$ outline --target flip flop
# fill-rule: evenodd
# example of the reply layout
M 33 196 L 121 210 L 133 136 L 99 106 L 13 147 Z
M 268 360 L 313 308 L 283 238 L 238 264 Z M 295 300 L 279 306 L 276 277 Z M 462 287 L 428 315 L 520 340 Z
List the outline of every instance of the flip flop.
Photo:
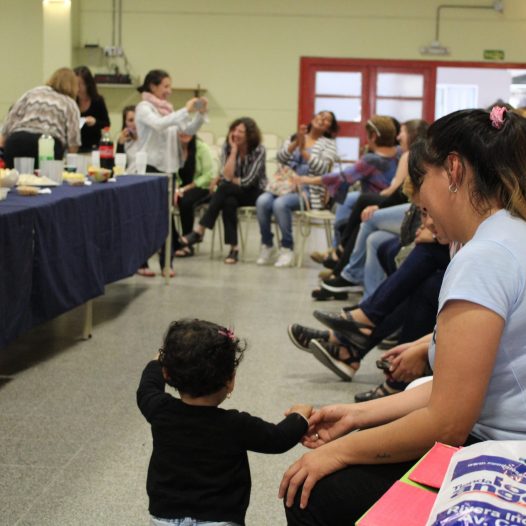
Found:
M 156 273 L 150 269 L 148 268 L 139 268 L 136 273 L 141 276 L 146 277 L 155 277 L 156 275 Z

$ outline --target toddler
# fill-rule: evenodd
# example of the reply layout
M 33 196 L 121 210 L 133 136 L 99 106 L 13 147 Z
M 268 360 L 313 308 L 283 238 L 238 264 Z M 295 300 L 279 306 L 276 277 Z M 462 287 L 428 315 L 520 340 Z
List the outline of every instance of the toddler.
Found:
M 251 482 L 247 450 L 265 453 L 280 453 L 291 449 L 307 431 L 312 405 L 294 405 L 279 424 L 272 424 L 244 412 L 222 409 L 218 407 L 231 393 L 234 387 L 236 370 L 245 350 L 232 331 L 210 322 L 184 319 L 171 323 L 157 359 L 149 362 L 143 372 L 137 394 L 138 407 L 152 427 L 153 447 L 147 478 L 147 490 L 149 497 L 149 508 L 153 526 L 180 525 L 236 526 L 245 524 L 245 515 L 249 503 Z M 179 391 L 180 399 L 165 393 L 165 382 Z

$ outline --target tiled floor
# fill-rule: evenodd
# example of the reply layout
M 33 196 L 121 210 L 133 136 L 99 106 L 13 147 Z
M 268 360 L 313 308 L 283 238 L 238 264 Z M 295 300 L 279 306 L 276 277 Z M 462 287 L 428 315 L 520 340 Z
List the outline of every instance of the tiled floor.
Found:
M 94 335 L 89 341 L 79 341 L 82 324 L 82 310 L 78 309 L 35 329 L 0 351 L 0 524 L 21 526 L 98 525 L 147 525 L 148 519 L 145 480 L 151 445 L 149 428 L 136 407 L 135 392 L 143 365 L 155 355 L 170 320 L 187 316 L 208 319 L 234 327 L 236 333 L 248 340 L 248 350 L 238 372 L 235 391 L 224 407 L 235 407 L 276 422 L 287 407 L 299 401 L 319 405 L 352 400 L 354 393 L 367 389 L 382 379 L 373 364 L 379 352 L 372 351 L 352 383 L 346 383 L 290 343 L 286 334 L 286 326 L 294 321 L 318 326 L 311 314 L 314 306 L 334 310 L 340 309 L 342 302 L 315 304 L 310 300 L 310 291 L 316 283 L 318 267 L 280 269 L 258 267 L 252 262 L 228 266 L 217 260 L 210 260 L 205 248 L 198 257 L 177 261 L 177 276 L 167 287 L 159 277 L 152 279 L 135 276 L 108 287 L 105 295 L 94 302 Z M 253 483 L 251 503 L 247 516 L 247 525 L 280 525 L 285 523 L 277 492 L 281 475 L 288 465 L 302 453 L 302 446 L 298 446 L 286 454 L 273 456 L 250 454 Z

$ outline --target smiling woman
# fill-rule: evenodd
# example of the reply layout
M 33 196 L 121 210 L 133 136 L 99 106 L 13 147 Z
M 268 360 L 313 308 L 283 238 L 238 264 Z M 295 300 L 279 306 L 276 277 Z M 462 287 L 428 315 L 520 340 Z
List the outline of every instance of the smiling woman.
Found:
M 328 406 L 320 409 L 310 418 L 311 434 L 302 441 L 312 450 L 297 461 L 284 474 L 279 493 L 285 500 L 288 523 L 305 525 L 354 523 L 411 465 L 437 441 L 456 446 L 486 440 L 526 440 L 526 420 L 524 393 L 526 382 L 526 285 L 524 279 L 526 272 L 526 159 L 526 120 L 512 112 L 473 110 L 464 110 L 445 116 L 430 127 L 425 141 L 417 143 L 410 150 L 409 169 L 413 183 L 420 192 L 421 205 L 432 217 L 439 233 L 466 244 L 448 266 L 440 293 L 436 330 L 427 354 L 434 374 L 433 381 L 397 395 L 360 404 Z

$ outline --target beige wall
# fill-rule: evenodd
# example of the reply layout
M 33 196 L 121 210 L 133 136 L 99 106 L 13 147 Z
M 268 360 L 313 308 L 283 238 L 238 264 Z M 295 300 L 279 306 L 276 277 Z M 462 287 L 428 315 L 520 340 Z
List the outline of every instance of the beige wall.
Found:
M 296 126 L 298 96 L 299 58 L 303 56 L 420 59 L 419 48 L 434 39 L 436 6 L 443 2 L 427 0 L 267 0 L 123 0 L 123 45 L 135 76 L 142 77 L 149 69 L 159 67 L 170 71 L 176 87 L 192 87 L 199 83 L 207 89 L 211 105 L 211 122 L 205 128 L 223 136 L 228 122 L 242 114 L 252 115 L 265 131 L 287 136 Z M 483 49 L 503 49 L 509 62 L 526 62 L 523 40 L 526 34 L 526 0 L 505 0 L 505 11 L 502 15 L 489 10 L 446 10 L 442 17 L 440 41 L 452 49 L 450 60 L 481 61 Z M 104 46 L 112 44 L 111 0 L 72 0 L 74 13 L 73 40 L 79 46 L 94 43 Z M 29 39 L 17 40 L 16 53 L 21 57 L 27 56 L 38 63 L 41 14 L 40 0 L 0 0 L 0 6 L 8 5 L 7 16 L 30 26 Z M 41 65 L 30 68 L 23 65 L 7 83 L 7 92 L 2 91 L 0 103 L 5 107 L 5 101 L 38 83 Z M 103 89 L 114 118 L 114 128 L 120 126 L 120 117 L 115 113 L 125 104 L 138 100 L 135 91 L 128 89 Z M 101 68 L 105 61 L 98 52 L 75 58 Z M 174 94 L 174 102 L 181 105 L 191 92 Z M 459 4 L 491 4 L 490 0 L 458 0 Z M 23 15 L 20 8 L 21 3 L 28 6 Z M 12 23 L 2 24 L 10 29 Z

